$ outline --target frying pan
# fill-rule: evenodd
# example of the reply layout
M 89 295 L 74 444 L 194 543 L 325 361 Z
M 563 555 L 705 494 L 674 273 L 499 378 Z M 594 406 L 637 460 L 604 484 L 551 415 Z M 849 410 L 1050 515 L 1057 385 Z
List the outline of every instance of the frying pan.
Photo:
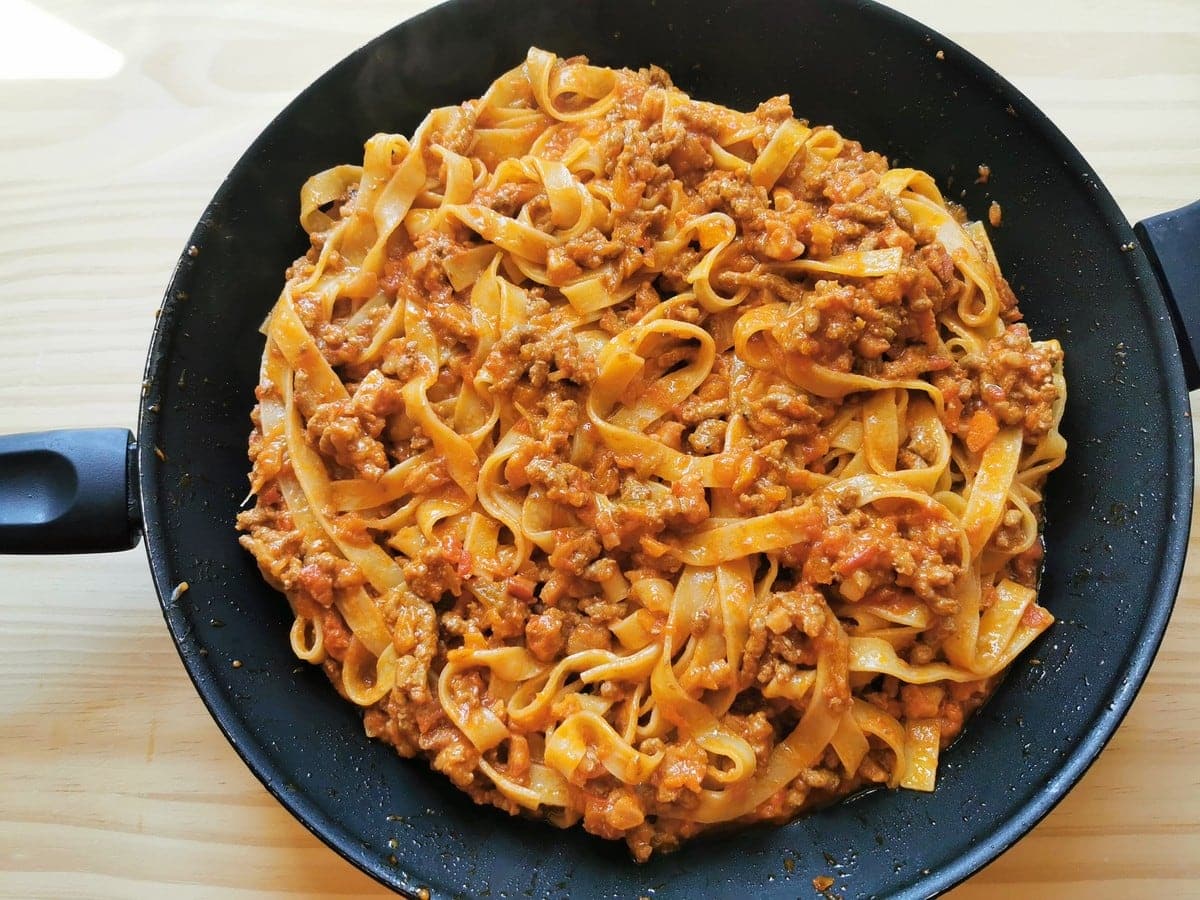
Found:
M 871 3 L 657 0 L 631 16 L 625 2 L 591 0 L 564 7 L 521 0 L 454 0 L 392 30 L 350 56 L 309 88 L 274 121 L 233 169 L 194 231 L 166 292 L 149 352 L 136 441 L 124 429 L 40 433 L 0 438 L 0 549 L 10 552 L 82 552 L 131 547 L 143 532 L 157 591 L 184 664 L 219 726 L 270 792 L 331 847 L 382 882 L 410 894 L 425 886 L 436 896 L 795 896 L 809 891 L 813 875 L 833 874 L 838 895 L 932 896 L 968 876 L 1032 828 L 1081 776 L 1119 724 L 1152 662 L 1180 581 L 1192 494 L 1191 434 L 1186 390 L 1200 381 L 1192 346 L 1200 336 L 1200 206 L 1129 225 L 1085 161 L 1031 103 L 977 59 L 919 24 Z M 984 189 L 971 183 L 977 163 L 991 161 L 1005 219 L 993 241 L 1035 335 L 1063 340 L 1070 396 L 1063 427 L 1071 452 L 1048 489 L 1043 601 L 1060 620 L 1027 654 L 941 762 L 936 793 L 872 792 L 780 828 L 756 827 L 698 841 L 636 867 L 621 846 L 477 807 L 419 761 L 406 761 L 363 736 L 359 716 L 312 667 L 296 665 L 287 642 L 288 610 L 233 539 L 232 518 L 246 492 L 246 439 L 262 341 L 256 329 L 275 298 L 286 266 L 307 246 L 296 221 L 297 187 L 314 171 L 358 157 L 363 139 L 378 130 L 410 132 L 427 109 L 477 96 L 494 77 L 521 60 L 530 44 L 612 65 L 660 64 L 692 95 L 743 109 L 786 91 L 800 115 L 835 126 L 896 161 L 927 169 L 977 216 L 984 212 Z

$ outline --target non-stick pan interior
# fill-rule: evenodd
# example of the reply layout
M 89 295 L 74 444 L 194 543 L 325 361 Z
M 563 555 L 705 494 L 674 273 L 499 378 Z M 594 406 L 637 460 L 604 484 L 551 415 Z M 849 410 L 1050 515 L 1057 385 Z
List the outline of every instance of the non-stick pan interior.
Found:
M 168 291 L 149 362 L 140 431 L 147 541 L 158 589 L 165 599 L 182 580 L 191 588 L 164 606 L 184 661 L 215 718 L 269 789 L 340 853 L 392 886 L 450 896 L 794 896 L 809 892 L 814 875 L 832 875 L 837 896 L 927 894 L 960 880 L 1014 841 L 1077 779 L 1126 710 L 1157 646 L 1179 580 L 1190 504 L 1191 452 L 1183 382 L 1163 304 L 1141 251 L 1122 249 L 1133 233 L 1086 164 L 1026 100 L 961 50 L 895 13 L 864 3 L 659 0 L 631 11 L 617 0 L 555 4 L 458 0 L 400 26 L 348 58 L 298 98 L 265 132 L 230 175 L 200 222 Z M 284 269 L 307 245 L 296 222 L 298 188 L 308 175 L 332 164 L 360 160 L 363 140 L 376 131 L 410 132 L 429 108 L 478 96 L 495 76 L 522 60 L 530 44 L 612 65 L 661 65 L 692 95 L 745 109 L 786 92 L 798 116 L 829 124 L 904 163 L 925 168 L 976 217 L 985 216 L 989 195 L 1003 203 L 1003 226 L 992 232 L 998 254 L 1036 337 L 1058 336 L 1066 349 L 1069 398 L 1064 430 L 1071 445 L 1067 463 L 1050 481 L 1044 602 L 1060 620 L 1018 663 L 1004 685 L 943 760 L 935 794 L 875 792 L 780 828 L 760 827 L 702 840 L 639 868 L 618 845 L 475 806 L 437 774 L 363 738 L 359 717 L 313 669 L 292 659 L 286 635 L 290 615 L 237 544 L 231 521 L 247 490 L 245 446 L 262 342 L 257 329 L 281 288 Z M 993 173 L 987 186 L 973 183 L 983 162 Z

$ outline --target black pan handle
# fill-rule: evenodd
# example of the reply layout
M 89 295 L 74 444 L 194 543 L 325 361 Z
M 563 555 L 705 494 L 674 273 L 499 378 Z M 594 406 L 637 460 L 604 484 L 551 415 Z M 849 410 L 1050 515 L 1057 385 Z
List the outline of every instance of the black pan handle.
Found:
M 107 552 L 133 548 L 139 541 L 141 521 L 136 474 L 136 443 L 127 429 L 76 429 L 0 436 L 0 553 L 42 554 Z
M 1189 392 L 1200 387 L 1200 366 L 1197 358 L 1200 353 L 1200 200 L 1179 209 L 1157 215 L 1136 224 L 1134 229 L 1156 272 L 1172 315 L 1172 321 L 1179 345 Z

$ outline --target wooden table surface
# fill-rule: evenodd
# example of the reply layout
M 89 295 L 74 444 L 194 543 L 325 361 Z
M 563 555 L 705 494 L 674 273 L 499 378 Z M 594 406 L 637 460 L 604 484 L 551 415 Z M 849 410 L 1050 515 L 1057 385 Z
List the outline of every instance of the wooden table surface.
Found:
M 133 425 L 145 351 L 162 290 L 196 217 L 243 148 L 292 96 L 348 51 L 425 5 L 417 0 L 367 0 L 338 4 L 296 0 L 183 3 L 0 0 L 6 39 L 0 62 L 0 433 L 68 426 Z M 0 557 L 0 897 L 283 897 L 384 896 L 386 892 L 323 846 L 271 799 L 221 737 L 186 678 L 161 619 L 142 548 L 117 555 L 53 559 Z M 1010 0 L 1006 4 L 931 0 L 895 0 L 894 5 L 952 37 L 1004 73 L 1049 114 L 1083 152 L 1132 220 L 1200 198 L 1200 4 L 1193 0 Z M 1200 553 L 1193 552 L 1171 626 L 1149 680 L 1117 736 L 1073 794 L 1018 846 L 953 893 L 963 900 L 1011 895 L 1086 897 L 1200 896 Z

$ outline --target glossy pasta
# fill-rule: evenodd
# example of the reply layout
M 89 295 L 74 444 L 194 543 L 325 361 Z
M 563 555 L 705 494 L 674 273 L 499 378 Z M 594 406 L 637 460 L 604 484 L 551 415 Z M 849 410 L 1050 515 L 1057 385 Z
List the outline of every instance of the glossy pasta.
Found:
M 535 50 L 477 100 L 431 112 L 411 138 L 382 133 L 367 140 L 362 165 L 337 165 L 303 185 L 300 218 L 313 246 L 293 267 L 269 319 L 251 443 L 253 506 L 238 518 L 243 542 L 295 612 L 290 642 L 298 658 L 323 666 L 340 693 L 363 709 L 367 733 L 423 757 L 478 801 L 627 841 L 639 860 L 719 823 L 785 819 L 869 784 L 933 790 L 939 754 L 1014 659 L 1053 619 L 1036 601 L 1042 483 L 1064 457 L 1062 352 L 1056 341 L 1032 342 L 983 228 L 946 201 L 927 173 L 895 167 L 829 128 L 794 119 L 785 97 L 745 114 L 687 97 L 659 70 L 613 70 Z

